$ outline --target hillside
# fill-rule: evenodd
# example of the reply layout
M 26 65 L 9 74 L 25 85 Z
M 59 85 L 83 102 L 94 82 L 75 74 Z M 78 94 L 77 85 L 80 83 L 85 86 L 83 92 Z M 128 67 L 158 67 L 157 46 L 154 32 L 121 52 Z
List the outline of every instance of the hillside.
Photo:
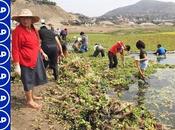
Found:
M 175 3 L 173 2 L 163 2 L 152 0 L 142 0 L 138 2 L 137 3 L 132 5 L 119 8 L 113 10 L 108 12 L 101 17 L 102 18 L 110 18 L 125 17 L 131 19 L 135 18 L 139 18 L 143 17 L 147 19 L 148 20 L 153 20 L 157 19 L 164 20 L 175 19 Z
M 60 5 L 55 6 L 51 5 L 37 4 L 35 1 L 35 4 L 32 0 L 28 1 L 30 0 L 17 0 L 13 3 L 12 3 L 11 7 L 12 11 L 11 15 L 14 16 L 12 15 L 18 14 L 21 9 L 26 8 L 30 9 L 34 14 L 35 15 L 39 16 L 41 18 L 47 19 L 46 20 L 47 23 L 51 23 L 55 25 L 56 26 L 60 26 L 61 24 L 61 22 L 68 22 L 66 21 L 77 19 L 76 15 L 71 14 L 65 11 L 60 7 L 58 6 Z

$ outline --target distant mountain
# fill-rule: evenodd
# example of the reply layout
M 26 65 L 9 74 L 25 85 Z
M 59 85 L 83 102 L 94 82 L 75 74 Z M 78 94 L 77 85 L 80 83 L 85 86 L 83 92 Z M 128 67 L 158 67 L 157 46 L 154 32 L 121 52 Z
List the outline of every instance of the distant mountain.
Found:
M 116 19 L 120 17 L 124 17 L 129 19 L 131 20 L 136 19 L 143 18 L 149 21 L 158 19 L 160 20 L 175 19 L 175 3 L 173 2 L 163 2 L 152 0 L 142 0 L 138 2 L 137 3 L 132 5 L 119 8 L 113 10 L 108 12 L 99 18 L 108 19 Z

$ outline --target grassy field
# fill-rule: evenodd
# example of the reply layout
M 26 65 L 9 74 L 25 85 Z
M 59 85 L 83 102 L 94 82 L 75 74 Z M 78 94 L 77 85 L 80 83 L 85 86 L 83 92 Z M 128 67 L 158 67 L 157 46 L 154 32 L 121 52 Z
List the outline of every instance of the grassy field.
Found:
M 175 50 L 174 42 L 175 36 L 175 27 L 171 28 L 162 28 L 142 29 L 144 28 L 124 29 L 121 28 L 114 32 L 108 33 L 88 33 L 89 41 L 89 51 L 86 53 L 78 53 L 70 52 L 68 56 L 59 64 L 59 80 L 54 84 L 56 85 L 49 86 L 42 92 L 44 107 L 42 111 L 43 119 L 44 120 L 38 119 L 37 121 L 41 123 L 36 123 L 35 119 L 33 124 L 35 129 L 41 129 L 42 120 L 49 122 L 50 129 L 56 129 L 55 124 L 61 124 L 64 128 L 64 130 L 137 130 L 141 129 L 152 130 L 159 130 L 163 126 L 143 104 L 134 104 L 123 101 L 119 98 L 122 92 L 129 89 L 129 84 L 132 84 L 138 81 L 138 71 L 134 64 L 134 59 L 128 56 L 126 59 L 125 67 L 122 66 L 120 59 L 117 68 L 112 69 L 108 69 L 108 57 L 106 56 L 102 58 L 98 57 L 95 58 L 91 56 L 93 52 L 93 47 L 96 42 L 103 44 L 107 51 L 116 41 L 121 40 L 131 45 L 133 51 L 136 51 L 135 42 L 140 39 L 146 42 L 147 50 L 156 50 L 156 43 L 161 43 L 169 50 Z M 145 73 L 146 77 L 155 72 L 155 68 L 162 68 L 166 67 L 175 68 L 175 66 L 163 65 L 154 64 L 150 62 L 149 66 Z M 78 33 L 70 34 L 69 35 L 70 42 L 75 40 L 73 36 L 79 36 Z M 110 90 L 114 93 L 112 97 L 109 95 Z M 52 77 L 51 73 L 48 79 L 52 81 Z M 139 102 L 143 102 L 140 99 Z
M 118 29 L 117 31 L 109 33 L 89 33 L 87 34 L 89 38 L 89 43 L 90 49 L 94 47 L 92 46 L 96 43 L 101 43 L 107 49 L 111 46 L 117 41 L 120 40 L 125 42 L 125 44 L 127 44 L 131 45 L 132 49 L 132 51 L 137 51 L 135 44 L 137 40 L 142 40 L 145 42 L 146 46 L 146 50 L 155 50 L 158 43 L 162 44 L 166 49 L 171 51 L 174 50 L 175 50 L 175 27 L 158 27 L 156 28 L 138 28 Z M 78 34 L 70 34 L 69 37 L 72 41 L 73 40 L 73 36 L 78 36 Z
M 125 67 L 123 67 L 119 57 L 119 63 L 117 68 L 113 69 L 108 69 L 108 59 L 106 55 L 104 58 L 99 57 L 93 58 L 95 57 L 90 56 L 93 52 L 93 47 L 94 43 L 98 42 L 103 44 L 106 50 L 113 44 L 118 40 L 122 40 L 127 43 L 131 45 L 134 51 L 136 50 L 135 46 L 135 42 L 140 39 L 144 41 L 147 45 L 147 49 L 152 50 L 156 49 L 156 44 L 161 43 L 169 50 L 174 50 L 175 48 L 173 43 L 175 35 L 172 28 L 162 28 L 157 29 L 136 29 L 120 30 L 108 34 L 100 33 L 89 33 L 89 51 L 86 53 L 70 53 L 67 58 L 64 59 L 60 66 L 59 79 L 56 86 L 49 87 L 47 91 L 43 94 L 45 101 L 46 106 L 44 111 L 43 111 L 50 121 L 55 121 L 61 123 L 65 128 L 65 130 L 115 130 L 113 129 L 121 130 L 125 130 L 130 129 L 137 130 L 143 128 L 149 130 L 158 130 L 161 125 L 154 117 L 144 106 L 144 104 L 136 105 L 132 104 L 128 104 L 127 102 L 120 101 L 119 97 L 122 93 L 121 92 L 128 89 L 128 85 L 133 83 L 138 80 L 138 71 L 134 64 L 134 60 L 129 57 L 126 58 L 126 62 Z M 155 71 L 156 68 L 165 67 L 173 67 L 171 66 L 165 66 L 151 63 L 146 71 L 146 75 L 148 76 Z M 108 91 L 115 89 L 115 95 L 111 98 L 109 98 Z M 77 34 L 69 34 L 69 38 L 72 42 L 74 35 L 78 36 L 78 32 Z

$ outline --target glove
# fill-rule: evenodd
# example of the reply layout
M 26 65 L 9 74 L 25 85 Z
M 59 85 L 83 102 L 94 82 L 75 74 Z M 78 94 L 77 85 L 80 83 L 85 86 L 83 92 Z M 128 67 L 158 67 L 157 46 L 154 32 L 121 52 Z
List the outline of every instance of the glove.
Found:
M 19 63 L 15 65 L 14 72 L 20 76 L 21 76 L 21 69 Z

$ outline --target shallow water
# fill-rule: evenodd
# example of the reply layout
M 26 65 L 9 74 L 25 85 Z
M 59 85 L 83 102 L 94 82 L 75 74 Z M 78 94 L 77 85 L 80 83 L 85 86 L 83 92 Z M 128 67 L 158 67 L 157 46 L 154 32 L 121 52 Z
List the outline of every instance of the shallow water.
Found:
M 166 58 L 164 57 L 158 57 L 150 52 L 148 52 L 148 56 L 149 60 L 157 62 L 161 64 L 167 64 L 174 65 L 175 63 L 175 53 L 172 53 L 166 54 Z M 133 57 L 137 59 L 139 54 L 131 54 L 131 57 Z
M 148 109 L 151 112 L 156 116 L 158 120 L 164 124 L 168 125 L 171 129 L 175 129 L 175 69 L 159 69 L 155 74 L 151 75 L 147 81 L 148 81 L 149 85 L 143 85 L 143 82 L 141 81 L 137 81 L 139 82 L 132 85 L 130 85 L 129 90 L 123 92 L 123 94 L 120 98 L 123 100 L 127 101 L 141 105 L 144 104 Z

